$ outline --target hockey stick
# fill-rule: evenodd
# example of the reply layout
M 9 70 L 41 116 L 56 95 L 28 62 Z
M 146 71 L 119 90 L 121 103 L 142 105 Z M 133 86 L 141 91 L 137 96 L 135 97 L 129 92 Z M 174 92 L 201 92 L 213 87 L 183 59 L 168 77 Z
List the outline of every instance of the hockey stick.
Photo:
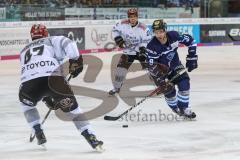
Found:
M 144 98 L 134 105 L 128 109 L 118 116 L 104 116 L 104 120 L 115 121 L 119 119 L 126 114 L 128 114 L 132 109 L 136 107 L 140 104 L 142 103 L 147 99 L 160 91 L 161 89 L 162 88 L 158 87 L 156 89 L 152 91 L 149 95 L 145 96 Z M 181 75 L 185 72 L 186 72 L 186 69 L 184 69 L 179 72 L 173 77 L 168 81 L 171 82 Z
M 42 122 L 41 123 L 42 126 L 46 120 L 47 119 L 49 115 L 52 110 L 50 109 L 49 109 Z M 31 143 L 35 138 L 35 133 L 31 133 L 29 140 Z
M 41 125 L 43 125 L 48 117 L 52 110 L 53 109 L 49 109 L 42 122 L 41 121 Z M 35 131 L 33 134 L 33 131 L 30 135 L 29 141 L 32 142 L 35 138 L 36 134 L 35 136 Z M 71 81 L 69 80 L 73 77 L 72 76 L 71 74 L 67 80 L 67 81 Z

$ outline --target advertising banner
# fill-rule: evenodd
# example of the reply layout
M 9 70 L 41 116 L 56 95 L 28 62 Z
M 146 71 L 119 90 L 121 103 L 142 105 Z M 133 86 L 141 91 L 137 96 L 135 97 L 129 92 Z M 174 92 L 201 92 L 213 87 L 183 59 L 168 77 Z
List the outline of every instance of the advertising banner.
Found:
M 78 47 L 82 54 L 95 53 L 102 53 L 116 51 L 120 49 L 115 45 L 111 32 L 113 25 L 120 21 L 118 20 L 105 20 L 85 21 L 46 21 L 41 23 L 45 24 L 48 28 L 51 36 L 58 35 L 62 35 L 68 37 L 77 43 Z M 240 23 L 239 18 L 229 18 L 227 19 L 196 19 L 197 24 L 191 20 L 181 19 L 165 19 L 168 23 L 168 30 L 173 30 L 177 31 L 181 34 L 188 34 L 192 35 L 198 44 L 198 46 L 206 46 L 229 45 L 240 45 Z M 0 60 L 11 59 L 15 59 L 19 57 L 19 53 L 25 45 L 27 45 L 31 40 L 29 31 L 31 26 L 34 22 L 2 22 L 0 25 Z M 154 19 L 147 19 L 143 20 L 140 20 L 147 24 L 150 29 L 151 25 Z M 225 24 L 221 24 L 221 22 Z
M 126 19 L 127 17 L 127 10 L 130 8 L 96 8 L 96 14 L 95 12 L 96 19 Z M 144 8 L 139 8 L 139 13 L 138 17 L 141 19 L 144 19 L 148 17 L 148 14 L 149 10 Z
M 233 42 L 233 41 L 229 36 L 229 35 L 235 39 L 238 40 L 240 40 L 240 24 L 202 24 L 200 25 L 201 31 L 201 42 L 204 43 L 222 43 Z
M 127 10 L 130 8 L 65 8 L 65 13 L 66 19 L 94 19 L 98 20 L 109 19 L 113 20 L 114 19 L 123 19 L 127 18 Z M 143 8 L 139 8 L 139 18 L 142 19 L 149 19 L 170 18 L 199 18 L 200 16 L 200 12 L 199 8 L 194 8 L 193 14 L 189 11 L 191 10 L 186 10 L 183 8 L 170 8 L 166 9 L 160 8 L 149 8 L 145 7 Z
M 85 48 L 85 37 L 84 32 L 85 34 L 85 28 L 81 27 L 77 27 L 79 28 L 52 28 L 48 29 L 49 31 L 50 36 L 55 36 L 62 35 L 67 37 L 76 42 L 77 45 L 80 50 L 86 49 Z
M 173 30 L 179 32 L 179 34 L 188 34 L 192 36 L 196 41 L 196 43 L 200 43 L 200 28 L 199 24 L 187 24 L 173 25 L 169 24 L 168 26 L 167 24 L 167 30 L 169 31 Z M 151 31 L 151 25 L 148 26 Z
M 56 9 L 50 8 L 52 9 L 42 8 L 30 8 L 26 9 L 22 8 L 22 17 L 21 19 L 25 21 L 38 20 L 38 21 L 41 20 L 64 20 L 64 10 L 62 9 Z
M 114 40 L 113 40 L 111 32 L 112 32 L 112 26 L 110 25 L 103 25 L 96 27 L 92 26 L 86 27 L 85 31 L 86 45 L 86 49 L 104 49 L 102 48 L 110 49 L 114 47 L 115 45 Z
M 92 8 L 65 8 L 65 19 L 77 19 L 82 20 L 87 19 L 85 20 L 93 19 L 94 11 L 94 9 Z
M 200 43 L 200 26 L 197 24 L 181 24 L 179 25 L 168 25 L 167 29 L 170 30 L 178 31 L 181 34 L 188 34 L 192 36 L 196 41 L 196 43 Z
M 12 29 L 5 28 L 1 28 L 0 31 L 0 55 L 4 55 L 19 54 L 19 53 L 23 48 L 24 46 L 30 42 L 30 36 L 29 29 L 23 28 L 10 28 Z

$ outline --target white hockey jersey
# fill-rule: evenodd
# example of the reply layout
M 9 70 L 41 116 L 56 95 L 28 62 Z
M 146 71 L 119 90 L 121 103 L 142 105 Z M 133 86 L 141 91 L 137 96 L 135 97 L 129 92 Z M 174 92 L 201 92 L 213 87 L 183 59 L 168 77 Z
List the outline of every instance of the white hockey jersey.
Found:
M 20 53 L 21 73 L 21 81 L 22 83 L 26 81 L 40 77 L 42 77 L 54 75 L 59 76 L 63 76 L 63 73 L 61 65 L 66 57 L 70 59 L 77 59 L 79 56 L 79 52 L 76 43 L 71 40 L 70 39 L 63 36 L 50 36 L 52 37 L 43 38 L 35 40 L 30 43 L 26 46 L 24 48 Z
M 128 19 L 122 21 L 121 22 L 116 24 L 113 28 L 112 33 L 114 38 L 118 36 L 121 36 L 125 42 L 126 47 L 123 50 L 124 54 L 132 55 L 136 55 L 136 52 L 139 52 L 139 47 L 143 47 L 142 46 L 146 47 L 147 43 L 151 40 L 152 36 L 151 37 L 150 31 L 143 23 L 139 22 L 138 23 L 136 26 L 132 27 L 128 20 Z

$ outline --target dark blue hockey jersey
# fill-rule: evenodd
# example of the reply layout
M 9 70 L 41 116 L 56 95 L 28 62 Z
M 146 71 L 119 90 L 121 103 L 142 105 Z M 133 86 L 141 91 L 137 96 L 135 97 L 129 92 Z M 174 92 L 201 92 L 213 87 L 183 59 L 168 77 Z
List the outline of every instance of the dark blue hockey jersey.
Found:
M 195 41 L 191 36 L 187 34 L 179 35 L 179 33 L 175 31 L 169 31 L 165 34 L 167 34 L 167 39 L 168 39 L 166 44 L 161 44 L 156 37 L 153 37 L 153 38 L 148 44 L 146 49 L 147 59 L 150 69 L 150 73 L 151 71 L 151 65 L 153 68 L 154 64 L 159 63 L 167 65 L 170 69 L 170 71 L 172 71 L 176 69 L 176 67 L 180 66 L 181 64 L 177 50 L 179 46 L 179 44 L 183 44 L 186 46 L 188 46 L 188 56 L 195 56 L 196 52 L 196 45 Z

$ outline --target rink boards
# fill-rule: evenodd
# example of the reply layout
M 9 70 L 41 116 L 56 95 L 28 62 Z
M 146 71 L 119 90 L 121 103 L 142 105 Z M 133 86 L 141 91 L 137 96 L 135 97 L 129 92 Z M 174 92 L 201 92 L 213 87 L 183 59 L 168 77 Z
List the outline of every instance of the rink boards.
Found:
M 49 28 L 49 32 L 51 36 L 58 35 L 63 35 L 70 38 L 76 42 L 79 49 L 80 53 L 84 54 L 95 53 L 107 53 L 119 50 L 114 43 L 113 38 L 111 33 L 113 25 L 119 21 L 116 20 L 97 20 L 93 21 L 50 21 L 28 22 L 1 22 L 0 27 L 0 60 L 4 60 L 15 59 L 19 58 L 19 53 L 23 47 L 31 41 L 29 31 L 33 23 L 43 23 Z M 198 44 L 198 46 L 205 46 L 238 45 L 240 44 L 240 30 L 238 26 L 240 25 L 240 18 L 224 18 L 202 19 L 168 19 L 164 20 L 168 23 L 168 30 L 175 30 L 182 34 L 188 34 L 192 35 Z M 145 23 L 150 29 L 153 20 L 145 19 L 140 20 Z M 229 33 L 233 38 L 237 41 L 234 41 L 229 37 Z

